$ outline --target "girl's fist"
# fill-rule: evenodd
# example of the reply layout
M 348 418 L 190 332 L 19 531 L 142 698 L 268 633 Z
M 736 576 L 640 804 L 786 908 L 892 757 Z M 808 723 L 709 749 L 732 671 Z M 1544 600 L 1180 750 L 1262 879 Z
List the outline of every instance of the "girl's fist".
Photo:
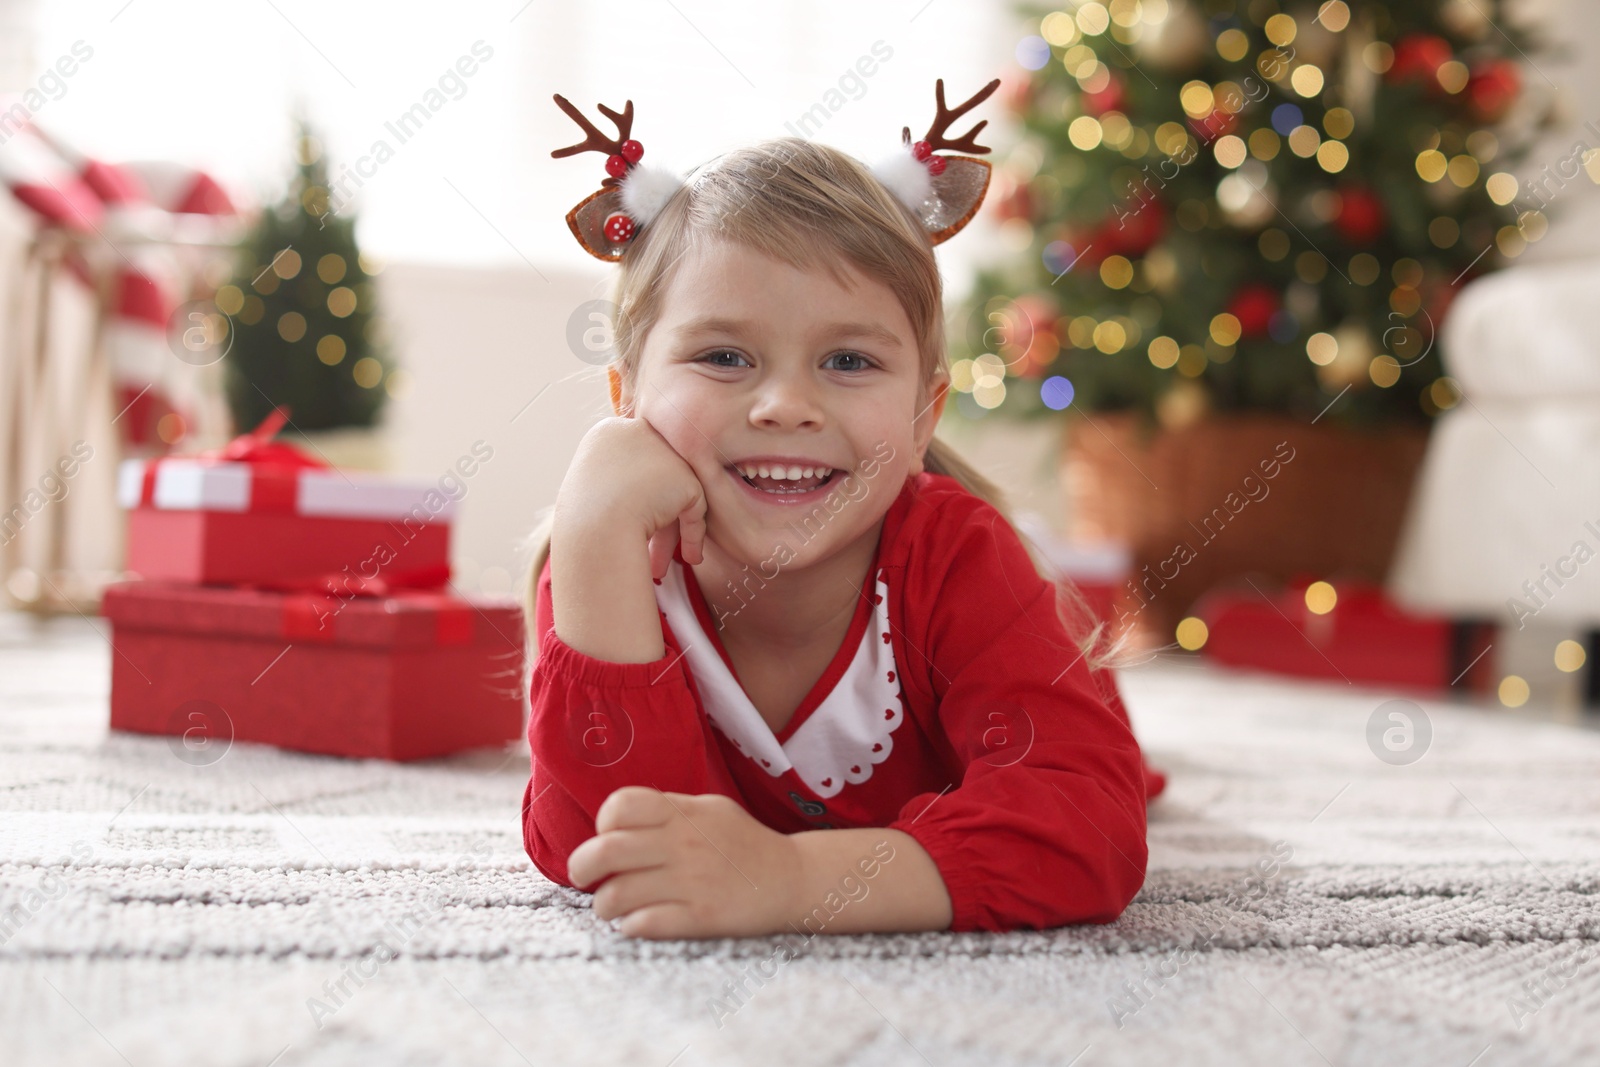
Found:
M 694 565 L 703 561 L 706 503 L 705 490 L 692 468 L 645 418 L 616 416 L 601 420 L 586 433 L 557 495 L 555 523 L 582 530 L 641 529 L 649 544 L 653 578 L 662 578 L 680 540 L 685 561 Z

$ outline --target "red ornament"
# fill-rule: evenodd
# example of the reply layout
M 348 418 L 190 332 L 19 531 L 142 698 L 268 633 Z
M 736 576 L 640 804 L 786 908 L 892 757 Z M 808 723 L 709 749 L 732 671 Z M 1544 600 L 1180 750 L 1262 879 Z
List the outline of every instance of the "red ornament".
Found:
M 607 218 L 604 227 L 604 233 L 607 240 L 613 244 L 622 244 L 630 240 L 635 231 L 635 224 L 629 216 L 621 213 L 614 213 Z
M 1449 43 L 1438 36 L 1423 34 L 1409 34 L 1398 40 L 1394 46 L 1394 58 L 1386 76 L 1391 82 L 1402 82 L 1416 80 L 1434 81 L 1435 88 L 1438 69 L 1453 58 L 1453 52 Z
M 1355 245 L 1369 244 L 1383 233 L 1387 218 L 1382 200 L 1372 191 L 1364 187 L 1351 187 L 1341 191 L 1340 207 L 1335 220 L 1335 227 L 1346 242 Z
M 932 148 L 930 142 L 926 140 L 919 140 L 912 145 L 912 157 L 920 162 L 925 162 L 932 156 Z
M 937 176 L 943 173 L 946 168 L 946 162 L 944 158 L 937 156 L 930 156 L 926 162 L 927 169 L 931 175 Z
M 1519 94 L 1521 86 L 1519 73 L 1515 65 L 1505 60 L 1494 60 L 1475 67 L 1470 75 L 1466 89 L 1468 100 L 1474 116 L 1484 122 L 1495 122 L 1504 117 Z
M 1098 116 L 1110 111 L 1121 111 L 1126 101 L 1126 92 L 1123 80 L 1114 74 L 1109 78 L 1105 87 L 1098 91 L 1085 93 L 1082 98 L 1085 112 L 1091 115 Z
M 629 139 L 623 142 L 620 148 L 620 153 L 628 163 L 638 163 L 645 151 L 642 143 L 636 140 Z
M 1097 262 L 1112 254 L 1120 254 L 1131 258 L 1143 255 L 1160 240 L 1166 230 L 1166 209 L 1161 201 L 1153 198 L 1141 199 L 1130 195 L 1116 207 L 1106 221 L 1092 236 L 1084 255 L 1093 257 L 1092 262 Z
M 1237 318 L 1244 337 L 1256 337 L 1266 333 L 1273 315 L 1279 310 L 1280 300 L 1276 290 L 1264 284 L 1256 283 L 1243 286 L 1235 294 L 1227 310 Z
M 619 178 L 626 174 L 630 165 L 627 159 L 621 154 L 614 154 L 607 157 L 605 168 L 608 174 L 612 177 Z

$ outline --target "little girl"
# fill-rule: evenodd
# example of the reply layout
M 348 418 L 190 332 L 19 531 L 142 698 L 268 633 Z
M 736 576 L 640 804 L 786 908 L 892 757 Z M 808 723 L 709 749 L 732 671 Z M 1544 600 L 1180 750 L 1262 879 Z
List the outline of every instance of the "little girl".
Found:
M 902 158 L 929 179 L 950 171 L 961 184 L 908 181 L 904 162 L 872 169 L 827 146 L 788 137 L 729 152 L 684 182 L 629 173 L 643 149 L 627 137 L 633 105 L 620 114 L 608 171 L 630 176 L 574 208 L 571 228 L 591 254 L 620 262 L 616 358 L 607 368 L 614 413 L 587 432 L 539 531 L 528 586 L 532 771 L 522 806 L 525 846 L 536 868 L 556 883 L 594 891 L 593 911 L 631 937 L 668 938 L 927 930 L 996 931 L 1115 920 L 1141 886 L 1146 869 L 1145 803 L 1163 784 L 1144 764 L 1108 666 L 1117 653 L 1070 584 L 1048 581 L 1000 507 L 999 493 L 933 436 L 949 387 L 940 276 L 931 247 L 963 226 L 983 196 L 988 164 L 907 147 Z M 976 190 L 955 164 L 984 168 Z

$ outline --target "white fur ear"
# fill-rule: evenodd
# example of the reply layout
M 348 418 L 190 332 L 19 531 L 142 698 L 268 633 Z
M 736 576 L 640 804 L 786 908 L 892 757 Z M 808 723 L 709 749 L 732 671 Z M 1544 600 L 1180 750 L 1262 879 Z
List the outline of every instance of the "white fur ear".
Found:
M 623 181 L 620 196 L 626 212 L 636 226 L 641 227 L 648 225 L 683 184 L 682 179 L 671 171 L 639 164 L 631 168 Z
M 926 165 L 912 157 L 910 145 L 902 145 L 901 149 L 872 167 L 872 173 L 910 210 L 917 213 L 932 193 L 932 180 Z

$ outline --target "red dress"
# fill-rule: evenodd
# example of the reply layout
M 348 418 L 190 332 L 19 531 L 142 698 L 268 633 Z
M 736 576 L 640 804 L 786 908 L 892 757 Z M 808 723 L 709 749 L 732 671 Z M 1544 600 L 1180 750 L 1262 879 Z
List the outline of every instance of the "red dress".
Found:
M 566 857 L 594 832 L 594 815 L 612 790 L 642 784 L 671 792 L 730 795 L 770 828 L 786 833 L 823 828 L 890 827 L 910 834 L 932 856 L 953 903 L 952 931 L 1034 928 L 1114 920 L 1141 887 L 1146 868 L 1146 801 L 1165 781 L 1146 769 L 1110 672 L 1091 672 L 1056 612 L 1056 589 L 1037 573 L 1018 536 L 997 510 L 948 476 L 926 473 L 908 478 L 885 516 L 876 554 L 845 641 L 783 730 L 774 735 L 738 683 L 695 575 L 678 554 L 655 589 L 667 651 L 654 663 L 621 664 L 590 657 L 561 641 L 553 627 L 548 561 L 537 586 L 538 658 L 532 681 L 529 733 L 534 763 L 523 806 L 525 848 L 537 868 L 549 879 L 568 886 Z M 746 596 L 759 596 L 760 576 L 752 570 Z

